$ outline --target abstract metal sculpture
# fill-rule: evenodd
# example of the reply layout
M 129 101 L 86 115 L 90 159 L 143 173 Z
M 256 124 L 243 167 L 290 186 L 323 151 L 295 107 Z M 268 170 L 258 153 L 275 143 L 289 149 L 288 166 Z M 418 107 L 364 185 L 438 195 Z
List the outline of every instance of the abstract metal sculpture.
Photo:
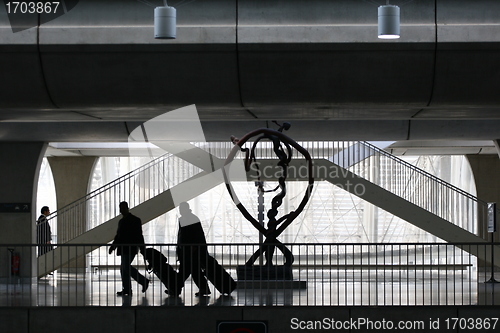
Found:
M 223 170 L 224 181 L 231 197 L 242 214 L 266 239 L 256 252 L 249 259 L 245 265 L 249 274 L 244 273 L 238 278 L 252 279 L 257 278 L 276 278 L 291 279 L 291 266 L 294 260 L 292 252 L 283 244 L 277 238 L 297 217 L 303 210 L 308 201 L 311 194 L 314 182 L 311 156 L 307 151 L 296 142 L 281 132 L 290 128 L 290 123 L 278 124 L 280 127 L 278 131 L 267 128 L 263 128 L 252 131 L 240 139 L 231 136 L 231 140 L 235 145 L 226 159 Z M 253 171 L 257 173 L 253 178 L 259 188 L 259 204 L 263 204 L 262 197 L 263 193 L 280 191 L 271 201 L 271 207 L 267 213 L 268 220 L 267 228 L 251 215 L 239 200 L 229 178 L 229 169 L 238 151 L 245 152 L 245 169 L 247 173 Z M 278 218 L 278 209 L 282 204 L 287 192 L 285 182 L 288 175 L 288 170 L 292 157 L 293 148 L 303 155 L 307 162 L 308 173 L 307 177 L 308 185 L 303 198 L 296 210 L 282 216 Z M 272 190 L 264 191 L 262 179 L 255 151 L 259 142 L 264 139 L 271 141 L 274 152 L 279 160 L 277 166 L 281 168 L 281 174 L 278 180 L 278 186 Z M 273 256 L 276 247 L 283 253 L 284 259 L 283 270 L 276 270 L 273 263 Z M 266 256 L 265 271 L 261 267 L 257 270 L 250 269 L 259 256 Z M 250 139 L 257 136 L 250 149 L 242 147 Z

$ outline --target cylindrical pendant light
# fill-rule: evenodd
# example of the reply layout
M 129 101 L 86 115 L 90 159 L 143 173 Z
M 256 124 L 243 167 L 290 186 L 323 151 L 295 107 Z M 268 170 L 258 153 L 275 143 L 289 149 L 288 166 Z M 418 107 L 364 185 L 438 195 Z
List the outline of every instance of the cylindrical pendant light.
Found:
M 378 7 L 378 38 L 383 39 L 395 39 L 400 38 L 400 7 L 393 5 L 383 5 Z
M 155 39 L 176 39 L 176 9 L 173 7 L 165 6 L 163 7 L 156 7 L 154 11 L 154 35 Z

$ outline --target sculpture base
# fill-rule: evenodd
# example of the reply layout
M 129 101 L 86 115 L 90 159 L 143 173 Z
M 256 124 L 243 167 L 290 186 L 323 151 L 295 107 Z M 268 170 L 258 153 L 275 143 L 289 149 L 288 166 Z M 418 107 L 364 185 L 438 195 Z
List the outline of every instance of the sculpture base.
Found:
M 277 265 L 269 265 L 261 266 L 255 265 L 249 266 L 245 265 L 237 266 L 237 276 L 238 280 L 259 280 L 257 281 L 266 280 L 293 280 L 292 270 L 291 266 Z

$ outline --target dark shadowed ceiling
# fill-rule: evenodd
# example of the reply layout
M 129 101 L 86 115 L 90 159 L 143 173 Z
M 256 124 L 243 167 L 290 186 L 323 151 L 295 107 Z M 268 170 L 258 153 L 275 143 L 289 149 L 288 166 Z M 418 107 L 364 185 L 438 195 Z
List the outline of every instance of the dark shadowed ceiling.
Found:
M 461 0 L 414 1 L 401 6 L 401 39 L 394 41 L 382 41 L 377 38 L 377 7 L 368 1 L 356 0 L 322 1 L 302 1 L 196 0 L 177 7 L 177 40 L 154 40 L 153 35 L 153 8 L 134 0 L 84 0 L 68 12 L 53 21 L 13 34 L 5 7 L 0 8 L 0 141 L 92 142 L 126 141 L 129 132 L 151 118 L 183 106 L 196 104 L 207 140 L 224 141 L 234 134 L 240 136 L 273 120 L 292 122 L 291 136 L 298 140 L 371 140 L 414 141 L 418 147 L 433 146 L 438 139 L 449 152 L 453 146 L 482 151 L 495 152 L 491 140 L 500 138 L 500 2 L 480 0 L 474 2 Z M 400 148 L 412 144 L 399 142 Z

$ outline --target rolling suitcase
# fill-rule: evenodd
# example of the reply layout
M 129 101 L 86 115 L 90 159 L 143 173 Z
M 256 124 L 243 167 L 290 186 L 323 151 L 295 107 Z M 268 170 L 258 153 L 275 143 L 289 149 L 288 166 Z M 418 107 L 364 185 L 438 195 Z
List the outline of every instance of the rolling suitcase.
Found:
M 204 268 L 205 274 L 207 278 L 215 287 L 221 294 L 229 295 L 230 293 L 236 289 L 236 282 L 224 268 L 218 263 L 216 259 L 211 256 L 207 256 L 206 261 L 206 265 Z
M 182 288 L 179 284 L 178 279 L 178 273 L 174 270 L 172 266 L 168 264 L 167 259 L 162 253 L 155 249 L 151 248 L 147 248 L 145 251 L 145 258 L 148 264 L 146 269 L 149 271 L 153 271 L 155 275 L 159 278 L 167 289 L 166 293 L 170 295 L 175 296 L 179 295 Z

